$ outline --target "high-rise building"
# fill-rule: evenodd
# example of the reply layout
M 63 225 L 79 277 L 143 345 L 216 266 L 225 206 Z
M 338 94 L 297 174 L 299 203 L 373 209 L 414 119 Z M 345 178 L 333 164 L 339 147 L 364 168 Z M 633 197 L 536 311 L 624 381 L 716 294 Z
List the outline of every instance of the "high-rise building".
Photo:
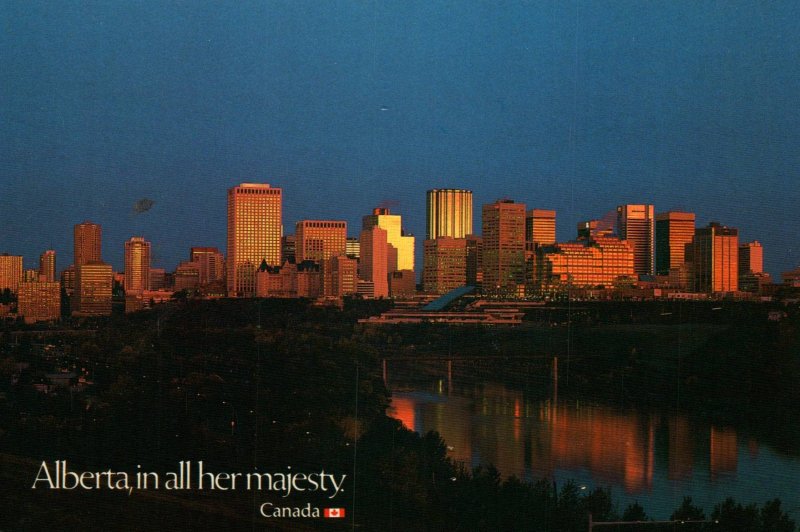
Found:
M 494 203 L 484 205 L 482 210 L 483 266 L 483 291 L 491 292 L 517 293 L 519 287 L 525 283 L 525 219 L 526 215 L 525 204 L 515 203 L 511 200 L 499 200 Z
M 536 245 L 547 245 L 556 243 L 556 210 L 535 209 L 527 211 L 525 230 L 525 238 L 526 242 Z
M 282 190 L 266 184 L 243 183 L 228 190 L 227 221 L 227 282 L 229 295 L 239 297 L 253 297 L 256 293 L 256 270 L 264 262 L 270 266 L 280 266 L 281 260 Z
M 389 264 L 389 271 L 408 270 L 414 270 L 414 248 L 415 240 L 414 236 L 405 234 L 402 228 L 401 216 L 391 214 L 388 208 L 374 208 L 372 214 L 362 217 L 362 229 L 367 230 L 376 226 L 386 231 L 388 244 L 392 246 L 396 251 L 396 261 Z
M 771 283 L 771 277 L 763 271 L 763 248 L 759 241 L 751 241 L 753 242 L 744 243 L 739 246 L 738 265 L 738 280 L 739 290 L 747 292 L 759 293 L 764 285 Z
M 112 266 L 99 261 L 91 261 L 76 267 L 75 283 L 76 287 L 72 297 L 71 309 L 73 314 L 81 316 L 104 315 L 110 315 L 112 306 L 113 274 Z
M 444 294 L 454 289 L 467 284 L 467 239 L 441 236 L 435 239 L 425 240 L 424 245 L 423 291 L 435 294 Z
M 326 260 L 335 255 L 346 253 L 347 227 L 346 221 L 322 220 L 302 220 L 296 223 L 295 231 L 296 245 L 296 259 L 298 263 L 309 260 L 322 264 Z
M 361 255 L 359 273 L 359 278 L 372 284 L 372 298 L 389 297 L 388 275 L 389 271 L 388 264 L 390 260 L 389 246 L 387 238 L 387 230 L 375 225 L 367 229 L 362 230 L 360 237 L 360 249 Z
M 215 247 L 190 247 L 190 262 L 195 262 L 199 264 L 199 284 L 206 285 L 213 282 L 225 280 L 225 262 L 223 254 Z
M 704 228 L 697 228 L 691 246 L 692 265 L 694 290 L 698 292 L 714 293 L 733 292 L 738 290 L 738 230 L 713 222 Z
M 351 295 L 357 293 L 358 271 L 358 261 L 343 254 L 338 254 L 327 259 L 324 269 L 324 286 L 328 290 L 324 295 L 334 297 L 341 297 Z
M 101 253 L 101 243 L 102 233 L 100 225 L 87 221 L 74 225 L 74 264 L 76 267 L 89 262 L 96 262 L 102 260 Z
M 54 282 L 56 279 L 56 252 L 53 250 L 47 250 L 40 255 L 39 268 L 40 281 L 48 282 Z
M 636 275 L 654 275 L 654 239 L 655 233 L 654 226 L 655 218 L 653 205 L 633 204 L 617 206 L 617 235 L 622 240 L 627 240 L 634 252 L 634 267 Z
M 38 321 L 46 321 L 59 319 L 61 312 L 61 283 L 54 281 L 22 282 L 19 287 L 18 298 L 18 315 L 23 316 L 26 323 L 30 323 Z
M 23 280 L 23 256 L 10 255 L 4 252 L 0 257 L 0 291 L 8 289 L 13 293 L 17 293 L 20 284 Z
M 131 237 L 131 239 L 125 242 L 125 265 L 124 288 L 126 294 L 132 294 L 136 293 L 141 294 L 144 290 L 149 290 L 151 251 L 151 243 L 142 237 Z
M 455 238 L 463 238 L 472 233 L 473 229 L 473 214 L 472 191 L 459 189 L 433 189 L 427 191 L 426 199 L 427 209 L 426 240 L 433 240 L 440 236 L 447 236 Z
M 763 248 L 760 242 L 755 241 L 744 243 L 739 246 L 738 268 L 740 276 L 749 273 L 763 273 Z
M 162 290 L 167 288 L 166 277 L 166 273 L 164 268 L 150 268 L 149 282 L 150 290 Z
M 671 211 L 657 214 L 655 220 L 655 246 L 656 274 L 668 276 L 670 269 L 678 269 L 686 263 L 685 246 L 691 242 L 694 236 L 695 228 L 695 214 L 688 212 Z

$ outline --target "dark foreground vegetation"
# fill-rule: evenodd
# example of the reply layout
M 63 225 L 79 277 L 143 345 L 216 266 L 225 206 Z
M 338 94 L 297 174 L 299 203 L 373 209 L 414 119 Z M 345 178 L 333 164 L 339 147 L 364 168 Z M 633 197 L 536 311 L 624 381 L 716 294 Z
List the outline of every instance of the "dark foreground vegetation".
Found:
M 536 317 L 518 329 L 451 328 L 429 325 L 394 328 L 363 328 L 355 320 L 381 310 L 381 303 L 353 302 L 343 310 L 315 307 L 293 300 L 189 301 L 127 316 L 75 325 L 71 331 L 16 334 L 4 329 L 0 343 L 0 526 L 2 530 L 263 529 L 352 529 L 354 523 L 364 530 L 503 530 L 586 531 L 589 511 L 595 520 L 648 520 L 646 509 L 636 505 L 620 510 L 602 488 L 586 494 L 572 484 L 556 486 L 548 479 L 532 484 L 506 479 L 490 467 L 470 472 L 447 458 L 446 445 L 435 433 L 419 436 L 385 415 L 389 397 L 381 378 L 381 357 L 426 353 L 509 353 L 518 351 L 570 357 L 565 391 L 608 393 L 623 400 L 686 407 L 701 401 L 714 409 L 753 414 L 766 410 L 785 419 L 771 422 L 774 438 L 791 447 L 797 436 L 775 425 L 785 422 L 797 427 L 798 377 L 798 316 L 790 312 L 778 321 L 767 320 L 763 309 L 731 310 L 725 320 L 706 310 L 712 318 L 655 322 L 665 311 L 631 317 L 627 307 L 609 307 L 603 312 L 569 313 L 567 324 L 560 316 Z M 42 460 L 66 459 L 75 470 L 175 471 L 180 460 L 202 461 L 215 471 L 326 471 L 348 475 L 344 492 L 332 501 L 304 493 L 276 501 L 276 495 L 250 492 L 136 492 L 30 490 Z M 685 530 L 794 531 L 778 500 L 744 507 L 728 499 L 712 509 L 698 509 L 686 500 L 673 518 L 720 522 L 689 524 Z M 345 520 L 266 519 L 257 510 L 265 500 L 284 506 L 338 506 L 347 509 Z M 75 373 L 69 386 L 54 385 L 52 375 L 62 368 Z M 660 525 L 640 530 L 670 529 Z

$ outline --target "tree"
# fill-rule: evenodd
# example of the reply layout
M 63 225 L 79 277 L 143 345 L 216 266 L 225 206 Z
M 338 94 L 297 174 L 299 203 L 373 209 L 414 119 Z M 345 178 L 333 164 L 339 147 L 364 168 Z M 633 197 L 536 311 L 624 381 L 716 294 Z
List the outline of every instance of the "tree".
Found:
M 680 507 L 670 516 L 670 520 L 705 520 L 705 515 L 702 509 L 692 504 L 692 497 L 684 497 L 683 501 Z

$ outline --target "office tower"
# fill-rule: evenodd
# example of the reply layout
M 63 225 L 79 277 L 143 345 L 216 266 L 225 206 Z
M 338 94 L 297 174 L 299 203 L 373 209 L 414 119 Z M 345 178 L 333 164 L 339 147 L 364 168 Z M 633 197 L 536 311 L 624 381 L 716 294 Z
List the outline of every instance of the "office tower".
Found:
M 554 288 L 560 286 L 589 287 L 611 287 L 620 280 L 634 281 L 635 277 L 634 266 L 634 254 L 628 243 L 612 236 L 598 235 L 591 239 L 583 239 L 575 242 L 563 243 L 543 247 L 538 250 L 536 258 L 536 284 L 542 288 Z
M 707 293 L 730 292 L 738 291 L 738 230 L 713 222 L 704 228 L 696 228 L 691 248 L 694 291 Z
M 225 262 L 223 254 L 215 247 L 190 247 L 190 262 L 195 262 L 199 264 L 199 284 L 204 285 L 225 279 Z
M 629 204 L 618 206 L 617 211 L 617 235 L 622 240 L 627 240 L 634 253 L 634 267 L 636 275 L 654 275 L 654 221 L 654 205 Z
M 281 265 L 287 261 L 293 263 L 297 262 L 296 257 L 296 235 L 284 235 L 281 239 Z
M 125 266 L 124 287 L 125 293 L 137 293 L 141 294 L 144 290 L 149 290 L 150 272 L 151 243 L 142 237 L 131 237 L 131 239 L 125 242 L 125 251 L 124 258 Z
M 485 292 L 502 292 L 516 294 L 519 286 L 523 285 L 525 280 L 525 205 L 508 200 L 499 200 L 494 203 L 484 205 L 482 210 L 483 266 L 483 288 Z
M 655 219 L 656 271 L 657 275 L 668 275 L 670 269 L 681 268 L 686 261 L 685 252 L 685 245 L 691 243 L 694 236 L 695 228 L 695 214 L 688 212 L 670 211 L 657 214 Z
M 264 262 L 271 266 L 279 266 L 281 262 L 282 194 L 282 190 L 266 184 L 243 183 L 228 190 L 227 219 L 227 286 L 229 296 L 242 297 L 254 297 L 256 290 L 256 269 Z
M 390 257 L 386 230 L 376 225 L 361 231 L 360 238 L 360 250 L 361 254 L 359 278 L 372 284 L 372 291 L 371 296 L 376 298 L 389 296 L 388 277 L 389 270 L 388 265 Z
M 201 274 L 201 265 L 199 261 L 184 261 L 178 265 L 173 275 L 173 286 L 175 291 L 186 290 L 194 290 L 201 284 L 200 280 Z
M 85 221 L 74 226 L 74 264 L 76 267 L 89 262 L 94 262 L 101 261 L 101 236 L 102 238 L 101 226 L 88 221 Z
M 437 294 L 444 294 L 454 289 L 467 284 L 467 239 L 442 236 L 435 239 L 425 240 L 424 245 L 423 286 L 423 292 Z
M 329 291 L 324 295 L 339 298 L 357 293 L 358 271 L 358 261 L 343 254 L 338 254 L 327 259 L 324 269 L 324 274 L 325 278 L 324 285 Z
M 47 282 L 54 282 L 56 277 L 56 252 L 53 250 L 47 250 L 40 255 L 39 266 L 39 270 L 40 280 Z
M 26 323 L 32 323 L 38 321 L 43 321 L 56 320 L 60 318 L 61 310 L 61 283 L 54 281 L 37 281 L 20 283 L 18 295 L 18 315 L 23 316 Z
M 760 293 L 763 286 L 771 282 L 771 277 L 763 271 L 763 248 L 759 241 L 754 241 L 739 245 L 738 268 L 738 278 L 739 290 L 747 292 Z
M 739 246 L 738 270 L 740 276 L 749 273 L 763 273 L 763 249 L 761 244 L 757 240 L 752 242 L 744 243 Z
M 414 270 L 414 248 L 415 240 L 413 236 L 405 234 L 402 228 L 400 215 L 391 215 L 389 209 L 383 208 L 374 208 L 372 214 L 362 217 L 362 229 L 367 230 L 375 226 L 385 230 L 387 234 L 387 241 L 396 251 L 397 256 L 396 261 L 389 264 L 389 271 L 408 270 Z
M 320 220 L 303 220 L 297 222 L 295 230 L 296 248 L 295 255 L 298 263 L 308 260 L 321 263 L 335 255 L 346 253 L 347 227 L 346 221 Z
M 37 282 L 39 279 L 39 269 L 24 269 L 22 282 Z
M 4 252 L 0 257 L 0 292 L 8 288 L 12 293 L 17 293 L 20 284 L 23 280 L 23 256 L 10 255 Z
M 73 294 L 71 307 L 73 315 L 83 316 L 104 315 L 110 315 L 112 306 L 113 272 L 112 266 L 99 261 L 91 261 L 76 267 L 75 282 L 75 290 Z
M 348 237 L 346 241 L 346 255 L 351 258 L 358 259 L 360 258 L 360 243 L 358 238 L 352 237 Z
M 426 239 L 431 240 L 441 236 L 447 236 L 455 238 L 463 238 L 472 233 L 473 219 L 472 191 L 459 189 L 433 189 L 427 191 L 426 202 L 427 206 L 426 227 Z
M 536 245 L 543 245 L 554 244 L 556 241 L 556 210 L 532 209 L 527 212 L 525 230 L 525 238 L 526 242 Z

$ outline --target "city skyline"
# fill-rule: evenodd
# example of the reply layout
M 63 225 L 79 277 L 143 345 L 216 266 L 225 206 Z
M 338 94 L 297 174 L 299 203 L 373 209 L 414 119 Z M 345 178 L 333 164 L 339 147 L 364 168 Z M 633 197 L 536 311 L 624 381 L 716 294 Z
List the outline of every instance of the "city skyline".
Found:
M 558 241 L 571 239 L 573 221 L 599 217 L 622 204 L 654 204 L 657 211 L 693 211 L 700 225 L 714 220 L 740 229 L 743 239 L 763 242 L 766 270 L 774 276 L 800 265 L 800 231 L 793 217 L 800 199 L 800 68 L 795 4 L 721 6 L 707 1 L 689 4 L 565 3 L 451 10 L 445 5 L 398 6 L 341 2 L 304 8 L 271 2 L 222 6 L 132 5 L 121 11 L 110 6 L 48 5 L 12 1 L 2 15 L 11 30 L 0 39 L 0 74 L 7 96 L 0 105 L 5 124 L 0 135 L 0 249 L 32 258 L 49 248 L 66 258 L 71 226 L 87 218 L 102 224 L 105 248 L 115 251 L 134 234 L 153 241 L 153 263 L 168 266 L 183 260 L 185 245 L 225 246 L 225 198 L 218 192 L 243 181 L 275 182 L 285 193 L 284 227 L 301 219 L 342 219 L 355 229 L 367 210 L 385 203 L 404 216 L 404 227 L 421 241 L 425 233 L 424 189 L 456 187 L 472 189 L 475 208 L 505 198 L 559 213 Z M 105 256 L 121 271 L 121 254 Z
M 72 257 L 82 246 L 75 241 L 77 235 L 86 233 L 87 226 L 93 230 L 91 245 L 95 247 L 92 251 L 93 260 L 100 260 L 113 266 L 114 271 L 123 272 L 125 268 L 125 249 L 130 239 L 137 235 L 130 235 L 124 239 L 120 246 L 119 254 L 122 260 L 117 255 L 116 251 L 108 251 L 111 246 L 103 245 L 103 223 L 87 219 L 82 222 L 74 224 L 71 234 L 72 244 L 65 246 L 73 249 Z M 562 223 L 557 224 L 556 243 L 566 243 L 575 241 L 579 236 L 572 222 Z M 7 253 L 11 255 L 23 255 L 23 271 L 27 269 L 40 269 L 41 255 L 54 250 L 50 249 L 40 251 L 36 257 L 19 253 L 12 249 L 0 249 L 0 253 Z M 406 233 L 415 238 L 414 247 L 415 264 L 414 271 L 418 274 L 420 283 L 422 282 L 421 273 L 423 261 L 425 239 L 416 239 L 416 234 Z M 483 207 L 499 201 L 511 201 L 515 203 L 522 203 L 507 197 L 488 204 L 473 206 L 473 214 L 476 229 L 474 235 L 483 236 L 477 229 L 482 223 L 482 213 Z M 185 256 L 179 256 L 176 249 L 169 252 L 174 253 L 180 258 L 173 264 L 164 263 L 151 256 L 151 267 L 170 270 L 185 262 Z M 315 220 L 303 219 L 292 222 L 283 219 L 283 235 L 296 236 L 297 227 L 306 222 Z M 746 236 L 739 239 L 742 244 L 752 241 L 762 242 L 768 239 L 766 235 L 749 235 L 745 227 L 743 232 Z M 178 244 L 181 251 L 190 247 L 207 247 L 211 245 L 206 242 L 196 242 L 188 239 Z M 231 185 L 227 191 L 229 196 L 232 190 L 237 189 L 242 186 L 249 187 L 270 187 L 265 183 L 244 183 L 237 185 Z M 580 220 L 597 220 L 601 218 L 605 219 L 612 215 L 617 216 L 617 212 L 620 207 L 608 211 L 602 216 L 585 216 Z M 72 261 L 66 260 L 62 254 L 56 272 L 56 277 L 69 266 L 73 265 Z M 710 223 L 721 223 L 728 226 L 724 221 L 712 220 L 703 221 L 699 217 L 695 217 L 695 227 L 699 229 Z M 536 208 L 526 210 L 528 219 L 533 211 L 558 213 L 558 209 Z M 378 208 L 364 210 L 374 213 L 360 215 L 361 223 L 354 227 L 359 227 L 363 224 L 365 219 L 375 217 L 375 212 Z M 774 279 L 779 280 L 781 273 L 795 268 L 795 266 L 773 273 L 764 266 L 763 271 L 772 274 Z M 659 210 L 657 205 L 649 205 L 656 214 L 665 216 L 675 212 L 674 210 L 664 211 Z M 392 218 L 402 218 L 403 230 L 406 225 L 405 214 L 391 211 Z M 761 255 L 763 264 L 769 264 L 770 249 Z M 353 234 L 353 229 L 349 228 L 346 235 L 349 238 L 358 238 L 359 232 Z M 155 247 L 159 244 L 145 235 L 144 237 L 151 246 Z M 227 245 L 213 247 L 223 250 L 223 255 L 227 257 Z M 559 236 L 568 230 L 573 231 L 566 239 Z M 295 233 L 286 231 L 287 224 L 295 229 Z M 286 210 L 286 203 L 281 199 L 281 211 Z M 282 188 L 273 184 L 272 189 L 280 191 Z M 340 219 L 337 223 L 347 226 L 347 222 Z M 611 228 L 616 235 L 619 230 L 616 226 Z M 686 214 L 695 215 L 690 207 Z M 422 209 L 425 210 L 425 200 L 423 196 Z M 228 224 L 227 216 L 223 221 L 224 226 Z M 469 192 L 473 192 L 465 189 L 457 189 Z M 737 228 L 740 232 L 743 228 Z M 274 266 L 280 266 L 277 262 Z M 55 256 L 59 256 L 58 251 Z M 655 245 L 653 249 L 655 253 Z M 106 250 L 105 254 L 102 250 Z

